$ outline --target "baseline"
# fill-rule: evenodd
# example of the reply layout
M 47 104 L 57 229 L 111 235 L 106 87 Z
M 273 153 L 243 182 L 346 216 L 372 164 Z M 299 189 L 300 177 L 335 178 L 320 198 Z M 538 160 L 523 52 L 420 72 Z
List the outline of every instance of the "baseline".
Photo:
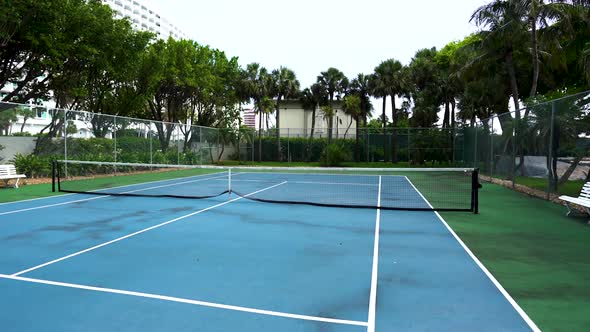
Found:
M 20 281 L 62 287 L 80 289 L 84 290 L 109 293 L 154 299 L 165 301 L 175 302 L 235 311 L 239 311 L 263 315 L 282 317 L 286 318 L 337 324 L 361 326 L 367 326 L 367 322 L 340 319 L 305 315 L 274 311 L 246 307 L 209 302 L 169 296 L 147 293 L 124 290 L 91 286 L 78 284 L 60 282 L 48 280 L 31 278 L 0 274 L 0 278 Z

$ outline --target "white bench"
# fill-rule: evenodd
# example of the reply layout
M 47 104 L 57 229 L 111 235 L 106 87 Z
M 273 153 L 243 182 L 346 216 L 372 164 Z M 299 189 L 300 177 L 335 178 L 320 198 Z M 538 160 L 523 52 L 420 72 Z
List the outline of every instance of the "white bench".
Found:
M 12 179 L 15 179 L 16 181 L 14 185 L 14 188 L 18 188 L 19 179 L 27 177 L 23 174 L 18 174 L 14 165 L 0 165 L 0 180 L 3 180 L 6 186 L 8 186 L 8 181 Z
M 571 204 L 574 204 L 584 208 L 586 213 L 590 215 L 590 182 L 586 182 L 583 186 L 581 191 L 578 197 L 574 197 L 563 195 L 558 198 L 564 201 L 568 209 L 567 216 L 578 214 L 576 210 L 572 208 Z

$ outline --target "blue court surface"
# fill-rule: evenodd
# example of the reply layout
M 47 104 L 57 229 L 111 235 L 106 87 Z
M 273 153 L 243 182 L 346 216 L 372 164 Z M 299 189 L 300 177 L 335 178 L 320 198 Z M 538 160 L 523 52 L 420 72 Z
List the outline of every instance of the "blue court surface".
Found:
M 326 207 L 264 203 L 228 194 L 208 199 L 185 199 L 145 197 L 122 197 L 72 194 L 62 196 L 0 205 L 0 325 L 2 331 L 348 331 L 529 331 L 538 329 L 435 212 Z M 253 182 L 252 192 L 279 195 L 287 183 L 266 183 L 262 186 Z M 317 195 L 339 184 L 323 181 L 316 188 L 307 180 L 297 192 Z M 409 183 L 406 190 L 413 191 L 416 204 L 428 204 Z M 381 193 L 379 188 L 372 200 L 391 199 L 392 193 Z M 203 176 L 203 182 L 219 183 L 219 179 Z M 150 191 L 149 183 L 145 187 L 135 190 Z

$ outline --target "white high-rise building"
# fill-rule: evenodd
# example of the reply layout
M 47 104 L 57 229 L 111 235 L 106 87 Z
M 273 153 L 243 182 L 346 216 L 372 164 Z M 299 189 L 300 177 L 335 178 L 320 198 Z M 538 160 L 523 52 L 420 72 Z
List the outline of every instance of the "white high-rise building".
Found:
M 188 39 L 184 32 L 174 25 L 167 19 L 162 17 L 158 12 L 146 5 L 146 1 L 142 0 L 101 0 L 106 4 L 110 6 L 114 11 L 117 18 L 121 18 L 128 17 L 135 29 L 145 31 L 150 31 L 157 34 L 157 38 L 162 39 L 167 39 L 171 37 L 178 40 L 183 39 Z

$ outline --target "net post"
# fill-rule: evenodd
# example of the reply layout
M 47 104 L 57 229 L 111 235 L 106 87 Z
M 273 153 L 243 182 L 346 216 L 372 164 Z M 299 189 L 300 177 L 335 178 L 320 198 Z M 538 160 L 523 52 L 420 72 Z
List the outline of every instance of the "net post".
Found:
M 64 170 L 65 170 L 65 174 L 67 177 L 67 165 L 68 155 L 67 136 L 67 113 L 66 109 L 63 109 L 63 129 L 64 149 L 64 159 L 66 162 Z
M 472 209 L 474 214 L 478 214 L 479 212 L 479 208 L 478 193 L 481 186 L 479 183 L 479 169 L 475 168 L 472 173 L 472 203 L 471 201 Z

